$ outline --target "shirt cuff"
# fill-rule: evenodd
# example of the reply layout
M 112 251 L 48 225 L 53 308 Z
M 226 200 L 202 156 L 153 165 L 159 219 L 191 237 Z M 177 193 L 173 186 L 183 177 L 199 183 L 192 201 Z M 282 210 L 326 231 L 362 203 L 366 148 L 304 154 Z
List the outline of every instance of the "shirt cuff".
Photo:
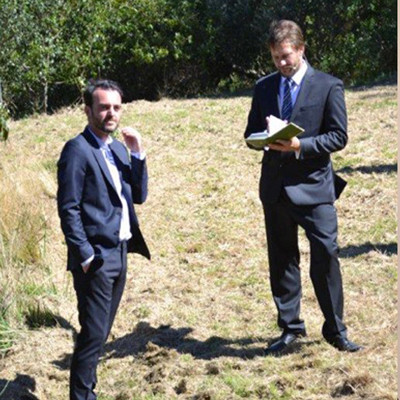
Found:
M 295 155 L 296 159 L 299 159 L 300 155 L 300 150 L 296 151 L 295 150 Z
M 93 261 L 94 257 L 94 255 L 92 255 L 92 256 L 83 262 L 81 264 L 82 268 L 83 268 L 87 266 Z
M 145 151 L 139 152 L 130 151 L 131 155 L 131 156 L 140 160 L 144 160 L 146 156 L 146 152 Z

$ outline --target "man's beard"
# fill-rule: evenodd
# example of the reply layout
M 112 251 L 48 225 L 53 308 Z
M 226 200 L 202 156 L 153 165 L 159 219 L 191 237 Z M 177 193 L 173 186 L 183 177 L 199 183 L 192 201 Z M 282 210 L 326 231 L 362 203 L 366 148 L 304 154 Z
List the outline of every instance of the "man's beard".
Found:
M 110 134 L 116 131 L 119 125 L 119 121 L 115 122 L 115 126 L 112 128 L 107 127 L 107 123 L 108 123 L 110 119 L 109 119 L 101 121 L 97 120 L 93 121 L 95 122 L 95 127 L 103 132 L 107 134 Z

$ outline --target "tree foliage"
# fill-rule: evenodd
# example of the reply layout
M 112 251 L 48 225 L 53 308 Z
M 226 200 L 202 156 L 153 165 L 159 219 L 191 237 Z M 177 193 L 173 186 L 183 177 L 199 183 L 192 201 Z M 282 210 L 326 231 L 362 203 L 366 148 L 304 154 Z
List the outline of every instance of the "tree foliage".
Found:
M 9 130 L 8 123 L 9 113 L 7 109 L 4 105 L 0 103 L 0 140 L 5 142 L 8 138 Z
M 307 56 L 312 65 L 342 78 L 349 84 L 368 82 L 395 71 L 397 62 L 395 0 L 339 0 L 334 2 L 326 0 L 284 0 L 280 2 L 267 0 L 133 0 L 0 0 L 0 16 L 2 23 L 0 34 L 0 78 L 3 83 L 3 101 L 14 116 L 35 112 L 47 112 L 80 99 L 81 90 L 88 78 L 102 76 L 118 80 L 125 89 L 127 101 L 137 98 L 156 99 L 164 95 L 175 96 L 196 95 L 220 88 L 224 89 L 245 83 L 273 70 L 268 49 L 265 44 L 270 22 L 274 19 L 284 18 L 296 20 L 304 30 L 307 43 Z

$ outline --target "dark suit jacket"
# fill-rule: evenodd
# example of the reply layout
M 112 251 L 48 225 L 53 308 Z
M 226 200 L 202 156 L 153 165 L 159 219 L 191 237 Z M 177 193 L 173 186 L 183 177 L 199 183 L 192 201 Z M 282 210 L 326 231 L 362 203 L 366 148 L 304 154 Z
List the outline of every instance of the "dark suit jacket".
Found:
M 103 155 L 94 137 L 86 127 L 85 131 L 65 144 L 58 162 L 58 191 L 57 196 L 58 210 L 61 221 L 61 227 L 65 236 L 68 249 L 68 258 L 67 269 L 77 268 L 84 261 L 95 255 L 95 263 L 101 265 L 105 257 L 118 246 L 122 206 Z M 142 204 L 147 198 L 147 169 L 145 160 L 142 161 L 130 156 L 124 145 L 115 139 L 110 146 L 120 174 L 123 191 L 128 204 L 132 237 L 128 243 L 128 251 L 139 253 L 150 259 L 150 254 L 140 230 L 133 203 Z
M 312 205 L 326 203 L 333 203 L 343 189 L 346 183 L 334 173 L 331 162 L 330 154 L 345 147 L 347 140 L 347 117 L 344 96 L 344 90 L 342 81 L 332 76 L 316 70 L 308 65 L 291 117 L 291 121 L 305 129 L 304 133 L 299 136 L 301 147 L 300 158 L 296 159 L 294 152 L 285 153 L 271 150 L 264 152 L 260 185 L 260 197 L 263 203 L 272 203 L 277 201 L 283 186 L 287 195 L 294 204 L 301 205 Z M 245 138 L 252 133 L 266 130 L 266 123 L 265 118 L 270 115 L 280 117 L 279 102 L 279 92 L 280 74 L 276 72 L 268 76 L 261 78 L 256 84 L 247 126 L 245 132 Z

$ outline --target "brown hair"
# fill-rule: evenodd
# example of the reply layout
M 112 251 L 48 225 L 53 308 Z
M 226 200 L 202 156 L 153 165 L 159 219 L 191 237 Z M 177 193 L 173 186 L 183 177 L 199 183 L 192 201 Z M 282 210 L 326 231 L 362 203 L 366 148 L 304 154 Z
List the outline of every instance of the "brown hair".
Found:
M 93 94 L 96 89 L 100 88 L 106 90 L 112 90 L 117 91 L 120 95 L 122 99 L 123 93 L 121 88 L 117 82 L 111 80 L 101 79 L 91 79 L 88 83 L 86 88 L 83 94 L 85 106 L 92 107 L 93 103 Z
M 290 20 L 280 20 L 278 21 L 273 21 L 270 26 L 269 36 L 268 41 L 269 46 L 273 48 L 276 44 L 280 44 L 285 41 L 287 41 L 293 45 L 298 50 L 301 46 L 305 46 L 305 42 L 303 36 L 301 28 L 294 22 Z

